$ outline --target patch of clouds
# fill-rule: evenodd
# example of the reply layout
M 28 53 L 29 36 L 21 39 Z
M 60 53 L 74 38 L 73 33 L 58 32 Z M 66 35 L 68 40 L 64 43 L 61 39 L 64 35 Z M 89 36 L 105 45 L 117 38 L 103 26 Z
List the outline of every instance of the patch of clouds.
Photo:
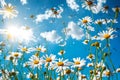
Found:
M 27 4 L 27 0 L 20 0 L 20 1 L 22 4 L 23 5 Z
M 78 11 L 79 11 L 79 5 L 74 1 L 76 0 L 66 0 L 67 5 L 73 10 Z
M 58 44 L 62 41 L 63 41 L 62 37 L 61 36 L 57 34 L 56 30 L 53 30 L 51 31 L 40 33 L 40 36 L 45 39 L 47 40 L 45 41 L 49 41 L 49 42 Z
M 59 6 L 59 9 L 57 11 L 56 8 L 52 8 L 55 10 L 47 9 L 44 14 L 40 14 L 36 16 L 36 21 L 35 19 L 36 23 L 41 22 L 44 20 L 48 20 L 50 18 L 62 18 L 62 15 L 61 15 L 63 11 L 64 11 L 62 7 Z
M 68 39 L 69 35 L 71 38 L 78 40 L 81 40 L 84 36 L 84 32 L 82 28 L 80 28 L 77 24 L 72 21 L 70 22 L 69 22 L 67 27 L 63 29 L 63 31 Z

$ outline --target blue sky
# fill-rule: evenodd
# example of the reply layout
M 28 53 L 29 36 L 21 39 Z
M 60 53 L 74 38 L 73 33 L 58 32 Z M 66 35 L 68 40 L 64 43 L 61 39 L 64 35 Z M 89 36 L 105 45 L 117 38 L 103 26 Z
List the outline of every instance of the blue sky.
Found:
M 114 16 L 114 12 L 110 9 L 109 14 L 104 14 L 103 16 L 103 13 L 93 14 L 91 11 L 86 10 L 83 8 L 81 8 L 81 6 L 82 2 L 77 0 L 76 1 L 79 6 L 80 6 L 79 11 L 71 10 L 71 8 L 67 6 L 67 4 L 65 0 L 43 0 L 45 1 L 37 0 L 29 0 L 26 2 L 28 3 L 24 5 L 23 6 L 19 0 L 6 0 L 7 3 L 11 3 L 14 6 L 16 6 L 16 8 L 19 12 L 18 16 L 16 18 L 9 20 L 10 19 L 6 19 L 3 21 L 5 22 L 0 24 L 1 26 L 1 28 L 5 28 L 6 24 L 12 24 L 22 26 L 28 26 L 32 28 L 34 33 L 37 37 L 38 38 L 42 38 L 38 35 L 42 32 L 47 31 L 56 30 L 59 34 L 64 36 L 61 31 L 64 27 L 64 25 L 61 23 L 65 22 L 65 26 L 69 25 L 68 24 L 68 22 L 72 21 L 74 22 L 78 22 L 78 19 L 82 18 L 86 16 L 92 16 L 92 13 L 94 16 L 94 21 L 95 19 L 104 18 L 113 18 Z M 63 47 L 61 47 L 56 44 L 44 41 L 45 40 L 41 39 L 37 42 L 45 45 L 47 44 L 49 52 L 50 53 L 58 54 L 56 53 L 61 49 L 65 49 L 66 51 L 65 57 L 66 56 L 68 58 L 76 57 L 78 56 L 83 57 L 85 58 L 88 54 L 88 52 L 86 50 L 88 46 L 82 44 L 83 39 L 79 41 L 71 38 L 70 37 L 67 41 L 67 45 Z M 50 20 L 53 20 L 53 18 L 47 19 L 49 20 L 44 20 L 44 21 L 37 24 L 35 23 L 36 15 L 40 14 L 44 14 L 47 9 L 52 9 L 50 8 L 57 7 L 57 9 L 60 5 L 64 10 L 65 11 L 61 14 L 62 16 L 63 17 L 59 19 L 55 19 L 55 21 L 54 23 L 50 23 Z M 114 52 L 112 58 L 113 56 L 113 60 L 118 66 L 118 63 L 116 63 L 116 60 L 118 60 L 120 55 L 120 53 L 119 55 L 120 49 L 119 51 L 120 46 L 116 44 L 119 42 L 120 38 L 118 36 L 115 40 L 111 40 L 111 44 L 114 49 L 114 46 L 117 50 L 117 54 L 115 50 L 111 50 Z M 103 5 L 109 5 L 109 7 L 112 8 L 116 6 L 120 6 L 120 2 L 119 0 L 113 1 L 115 0 L 109 0 Z M 115 24 L 114 28 L 115 27 L 119 27 L 119 24 Z M 34 19 L 30 18 L 31 15 L 34 15 Z M 120 20 L 120 18 L 118 18 L 118 23 Z M 26 18 L 27 18 L 27 20 L 23 19 Z M 0 16 L 1 18 L 2 20 L 2 16 Z M 35 43 L 31 43 L 29 44 L 33 44 Z M 71 16 L 71 18 L 68 17 Z M 119 30 L 118 33 L 119 35 Z M 35 44 L 37 44 L 36 42 Z

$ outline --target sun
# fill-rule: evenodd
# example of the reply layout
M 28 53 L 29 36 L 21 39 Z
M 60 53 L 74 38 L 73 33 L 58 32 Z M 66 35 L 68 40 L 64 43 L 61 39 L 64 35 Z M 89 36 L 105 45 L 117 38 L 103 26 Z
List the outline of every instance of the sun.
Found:
M 17 27 L 11 26 L 13 27 L 7 27 L 9 28 L 5 29 L 5 33 L 8 40 L 22 42 L 28 42 L 32 40 L 35 40 L 35 37 L 34 37 L 32 29 L 24 26 L 22 27 Z

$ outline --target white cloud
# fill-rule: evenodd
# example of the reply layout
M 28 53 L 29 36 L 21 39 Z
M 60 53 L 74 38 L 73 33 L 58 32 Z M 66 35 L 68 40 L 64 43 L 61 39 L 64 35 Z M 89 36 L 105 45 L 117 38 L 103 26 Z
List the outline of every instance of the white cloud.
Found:
M 61 42 L 62 41 L 62 37 L 58 35 L 56 31 L 54 30 L 51 31 L 40 33 L 40 36 L 47 40 L 48 41 L 53 43 L 57 43 L 57 44 Z
M 59 10 L 56 10 L 58 14 L 57 15 L 55 14 L 54 13 L 52 10 L 46 10 L 44 14 L 40 14 L 35 17 L 37 17 L 36 20 L 37 24 L 39 22 L 43 22 L 41 21 L 46 20 L 50 18 L 62 18 L 61 13 L 63 12 L 63 8 L 61 7 L 59 7 Z
M 27 0 L 20 0 L 22 4 L 23 5 L 27 4 Z
M 68 27 L 64 29 L 63 29 L 66 34 L 67 37 L 70 36 L 74 39 L 78 40 L 82 39 L 84 35 L 83 30 L 82 28 L 81 28 L 75 23 L 71 21 L 71 22 L 68 23 Z
M 78 11 L 79 9 L 79 5 L 74 1 L 76 0 L 66 0 L 67 5 L 73 10 L 74 10 Z

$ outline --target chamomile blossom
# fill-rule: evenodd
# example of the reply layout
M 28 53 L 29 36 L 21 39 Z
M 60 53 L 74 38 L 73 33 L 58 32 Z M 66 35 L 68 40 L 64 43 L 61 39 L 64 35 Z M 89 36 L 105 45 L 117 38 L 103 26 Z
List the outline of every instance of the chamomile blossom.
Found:
M 115 19 L 110 19 L 110 22 L 114 23 L 114 24 L 119 22 Z
M 110 70 L 109 69 L 105 69 L 107 70 L 103 71 L 103 77 L 108 77 L 112 74 Z
M 62 57 L 61 59 L 59 58 L 57 62 L 54 64 L 53 65 L 54 68 L 56 68 L 56 72 L 62 72 L 62 71 L 67 69 L 67 67 L 68 69 L 71 64 L 72 66 L 72 62 L 69 62 L 67 58 L 65 61 Z
M 26 63 L 28 67 L 29 66 L 34 69 L 35 68 L 39 68 L 40 69 L 41 68 L 43 63 L 45 62 L 38 57 L 34 55 L 32 55 L 29 59 L 28 63 L 27 61 Z
M 84 66 L 86 62 L 85 60 L 80 58 L 80 57 L 76 58 L 73 58 L 74 63 L 73 66 L 74 67 L 80 68 Z
M 104 63 L 103 62 L 102 60 L 101 62 L 97 63 L 96 66 L 98 68 L 103 67 L 101 68 L 106 67 Z
M 38 78 L 37 74 L 33 74 L 29 72 L 27 75 L 26 75 L 28 79 L 33 78 Z
M 85 26 L 85 27 L 91 24 L 92 20 L 92 18 L 88 16 L 85 17 L 81 19 L 79 19 L 78 25 Z
M 82 43 L 86 45 L 89 43 L 89 40 L 84 40 Z
M 96 5 L 94 4 L 93 0 L 84 0 L 83 5 L 82 3 L 82 8 L 84 8 L 88 10 L 91 10 L 92 7 Z
M 114 37 L 113 32 L 114 34 L 115 30 L 111 28 L 112 29 L 109 29 L 105 31 L 100 32 L 99 31 L 98 36 L 100 40 L 109 39 L 113 39 Z
M 58 55 L 64 55 L 65 54 L 65 50 L 60 50 L 58 53 Z
M 61 7 L 59 7 L 59 10 L 56 10 L 56 8 L 51 8 L 51 13 L 52 11 L 51 17 L 56 18 L 61 18 L 62 17 L 61 14 L 63 12 L 63 8 Z
M 17 58 L 21 58 L 22 54 L 23 53 L 17 52 L 11 52 L 10 55 L 17 59 Z
M 35 51 L 42 52 L 46 52 L 46 48 L 44 46 L 40 45 L 38 46 L 37 46 L 34 48 L 32 48 L 34 52 Z
M 50 56 L 46 55 L 42 57 L 45 63 L 45 67 L 53 68 L 51 67 L 56 61 L 55 62 L 56 58 L 56 55 L 51 54 L 49 55 Z
M 27 46 L 19 46 L 19 48 L 18 48 L 21 52 L 25 53 L 29 53 L 33 50 L 30 48 L 25 47 Z
M 97 21 L 96 19 L 94 23 L 100 25 L 105 24 L 104 20 L 105 21 L 104 19 L 97 19 Z
M 108 13 L 109 7 L 110 6 L 107 5 L 103 6 L 104 7 L 100 10 L 104 13 Z
M 93 54 L 89 54 L 87 57 L 87 59 L 91 60 L 90 61 L 94 59 L 95 59 L 95 55 Z
M 87 67 L 93 67 L 95 65 L 93 63 L 89 63 L 88 62 Z
M 18 12 L 15 8 L 16 7 L 12 6 L 9 2 L 9 4 L 5 4 L 1 6 L 2 8 L 0 10 L 0 14 L 3 15 L 3 18 L 13 18 L 17 16 Z
M 115 12 L 120 12 L 120 7 L 116 7 L 111 9 Z
M 17 52 L 9 52 L 11 53 L 4 58 L 7 60 L 12 61 L 12 62 L 14 65 L 18 65 L 18 59 L 21 58 L 22 54 L 23 53 Z
M 116 70 L 117 74 L 119 72 L 120 74 L 120 68 L 117 68 Z
M 79 75 L 78 80 L 87 80 L 87 76 L 85 74 L 81 74 L 79 71 L 78 75 L 78 77 Z

